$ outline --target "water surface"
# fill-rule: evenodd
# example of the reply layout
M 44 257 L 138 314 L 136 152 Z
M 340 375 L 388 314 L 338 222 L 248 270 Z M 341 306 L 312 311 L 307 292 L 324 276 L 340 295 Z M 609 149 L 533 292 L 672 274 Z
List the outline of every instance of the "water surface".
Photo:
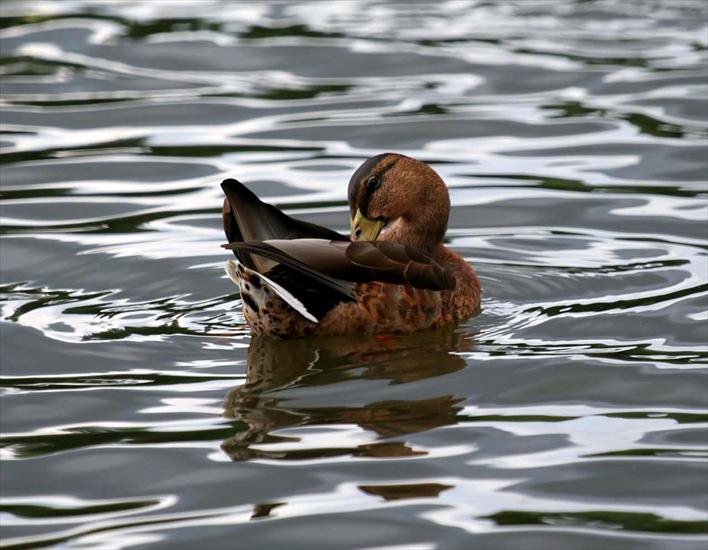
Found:
M 1 66 L 2 299 L 1 524 L 5 547 L 160 548 L 654 548 L 701 549 L 708 541 L 708 379 L 707 71 L 708 11 L 703 1 L 333 2 L 38 2 L 2 2 Z M 223 275 L 220 180 L 234 176 L 289 214 L 342 231 L 347 230 L 346 184 L 364 158 L 386 151 L 402 152 L 430 163 L 449 185 L 453 207 L 447 243 L 476 267 L 483 285 L 483 314 L 457 327 L 407 336 L 278 341 L 249 337 L 236 287 Z

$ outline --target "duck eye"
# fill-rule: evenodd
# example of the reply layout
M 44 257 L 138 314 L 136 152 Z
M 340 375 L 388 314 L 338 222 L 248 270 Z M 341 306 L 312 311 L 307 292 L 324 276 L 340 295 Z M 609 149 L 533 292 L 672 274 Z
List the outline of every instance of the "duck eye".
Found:
M 367 182 L 367 188 L 369 191 L 373 191 L 377 189 L 380 186 L 381 182 L 378 176 L 372 176 Z

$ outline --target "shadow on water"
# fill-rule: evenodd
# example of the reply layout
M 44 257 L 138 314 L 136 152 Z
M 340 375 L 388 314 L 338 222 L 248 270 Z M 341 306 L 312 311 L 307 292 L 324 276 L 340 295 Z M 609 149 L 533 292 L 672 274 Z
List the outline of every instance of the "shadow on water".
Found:
M 407 400 L 375 400 L 359 406 L 299 406 L 294 395 L 318 386 L 318 392 L 326 392 L 326 386 L 349 381 L 372 380 L 388 380 L 390 384 L 410 383 L 451 373 L 463 369 L 467 362 L 455 353 L 471 351 L 473 344 L 468 335 L 449 327 L 414 335 L 370 337 L 342 337 L 313 339 L 279 340 L 267 337 L 257 337 L 252 340 L 248 352 L 248 370 L 245 384 L 230 391 L 224 402 L 224 416 L 244 422 L 247 428 L 225 441 L 221 448 L 234 460 L 261 458 L 284 460 L 297 460 L 349 455 L 359 457 L 402 457 L 426 454 L 407 446 L 405 442 L 384 440 L 455 423 L 464 398 L 448 393 Z M 287 428 L 325 425 L 356 425 L 376 436 L 377 442 L 354 446 L 280 450 L 270 450 L 260 445 L 298 442 L 296 437 L 277 435 L 278 431 Z

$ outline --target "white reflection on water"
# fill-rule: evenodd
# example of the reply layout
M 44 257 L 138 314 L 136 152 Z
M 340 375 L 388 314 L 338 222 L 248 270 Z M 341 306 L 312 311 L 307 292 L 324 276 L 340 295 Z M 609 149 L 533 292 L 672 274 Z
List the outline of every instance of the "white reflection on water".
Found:
M 2 386 L 3 530 L 9 544 L 123 546 L 316 547 L 331 528 L 340 547 L 502 547 L 541 541 L 544 546 L 691 548 L 705 543 L 706 304 L 706 31 L 704 2 L 521 1 L 216 3 L 166 0 L 159 2 L 2 2 L 2 62 Z M 387 149 L 429 161 L 451 188 L 450 244 L 475 266 L 484 284 L 483 313 L 452 331 L 370 341 L 265 343 L 250 339 L 235 289 L 223 274 L 220 180 L 235 176 L 290 214 L 343 231 L 348 226 L 345 186 L 362 159 Z

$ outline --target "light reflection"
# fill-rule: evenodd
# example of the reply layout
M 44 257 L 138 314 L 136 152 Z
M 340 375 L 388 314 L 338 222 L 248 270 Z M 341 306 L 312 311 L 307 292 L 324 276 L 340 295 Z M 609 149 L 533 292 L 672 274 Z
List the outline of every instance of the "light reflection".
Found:
M 2 268 L 13 267 L 3 294 L 5 326 L 17 323 L 4 345 L 24 342 L 31 362 L 34 346 L 65 349 L 46 365 L 54 374 L 5 379 L 11 410 L 60 410 L 59 398 L 69 390 L 77 403 L 112 386 L 138 401 L 105 398 L 66 418 L 66 434 L 53 413 L 23 431 L 4 418 L 23 440 L 0 451 L 11 459 L 10 482 L 33 472 L 55 474 L 55 491 L 97 491 L 114 505 L 151 492 L 152 476 L 220 456 L 222 471 L 268 470 L 275 492 L 269 496 L 225 488 L 239 504 L 219 506 L 210 487 L 196 482 L 175 487 L 171 509 L 155 516 L 147 506 L 123 517 L 108 517 L 34 493 L 18 504 L 53 515 L 71 512 L 75 527 L 46 535 L 45 517 L 25 517 L 27 537 L 18 544 L 121 547 L 178 544 L 209 529 L 255 529 L 276 536 L 289 526 L 257 524 L 293 517 L 298 526 L 367 514 L 397 529 L 403 518 L 431 529 L 494 533 L 513 546 L 526 529 L 552 546 L 556 536 L 606 537 L 614 545 L 704 543 L 695 534 L 706 517 L 681 491 L 648 487 L 663 464 L 669 482 L 691 481 L 706 447 L 697 444 L 706 416 L 684 406 L 701 391 L 686 376 L 705 367 L 704 343 L 691 327 L 706 324 L 704 247 L 705 45 L 703 2 L 476 2 L 401 3 L 371 2 L 224 3 L 186 0 L 159 2 L 47 2 L 3 0 L 7 29 L 9 63 L 3 65 L 3 214 L 8 222 Z M 473 348 L 439 334 L 431 341 L 368 342 L 363 355 L 347 354 L 361 342 L 264 351 L 242 389 L 230 391 L 223 420 L 220 397 L 239 377 L 209 378 L 209 369 L 240 369 L 249 340 L 235 291 L 223 285 L 218 181 L 229 174 L 257 187 L 260 195 L 311 221 L 341 229 L 347 178 L 361 161 L 385 147 L 431 162 L 453 189 L 452 241 L 485 279 L 485 312 L 459 331 L 478 340 Z M 82 457 L 92 472 L 105 472 L 105 458 L 89 459 L 94 452 L 131 454 L 148 467 L 155 447 L 160 471 L 114 487 L 76 467 L 76 478 L 66 467 Z M 580 475 L 607 474 L 609 464 L 626 464 L 643 488 L 637 495 L 616 487 L 629 470 L 598 478 L 599 498 L 588 498 L 576 484 L 551 497 L 542 490 Z M 462 374 L 461 363 L 494 365 L 504 385 Z M 395 531 L 370 545 L 402 548 L 403 534 Z M 514 364 L 529 365 L 547 379 L 510 375 Z M 645 387 L 642 410 L 620 390 Z M 184 342 L 196 343 L 198 360 L 181 356 Z M 312 473 L 323 486 L 290 485 Z M 567 393 L 587 382 L 590 387 L 570 404 Z M 678 438 L 681 422 L 691 422 L 690 438 Z M 588 369 L 577 376 L 569 366 L 586 363 Z M 647 439 L 664 431 L 676 439 Z M 41 492 L 42 474 L 30 489 Z M 274 58 L 279 66 L 257 70 Z M 258 66 L 240 69 L 243 58 Z M 123 214 L 105 209 L 114 202 Z

